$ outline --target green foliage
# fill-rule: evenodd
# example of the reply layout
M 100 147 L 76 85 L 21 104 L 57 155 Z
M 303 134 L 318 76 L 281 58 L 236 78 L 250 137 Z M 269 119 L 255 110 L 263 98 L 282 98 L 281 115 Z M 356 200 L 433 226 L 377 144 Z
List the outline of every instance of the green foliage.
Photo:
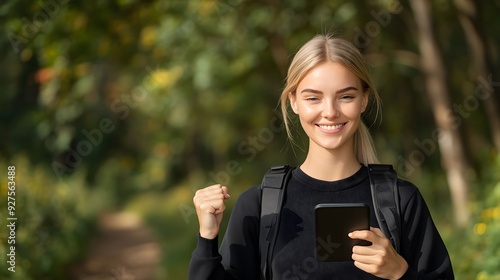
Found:
M 15 183 L 15 194 L 11 196 L 15 199 L 15 206 L 14 215 L 10 215 L 5 206 L 0 209 L 0 217 L 5 221 L 10 217 L 15 217 L 15 234 L 2 230 L 2 235 L 0 241 L 0 261 L 5 264 L 12 258 L 6 255 L 11 252 L 11 246 L 14 246 L 15 260 L 15 274 L 7 270 L 10 266 L 3 265 L 0 273 L 1 279 L 64 279 L 67 272 L 68 265 L 83 253 L 89 237 L 94 231 L 94 220 L 98 212 L 109 207 L 106 193 L 103 189 L 90 192 L 83 176 L 83 170 L 75 174 L 69 181 L 57 181 L 44 166 L 30 164 L 28 156 L 20 155 L 8 162 L 0 161 L 0 168 L 4 174 L 7 174 L 7 166 L 15 166 L 15 175 L 13 179 Z M 0 200 L 7 201 L 7 177 L 2 176 Z M 15 236 L 14 242 L 8 243 L 8 236 Z
M 500 168 L 500 156 L 498 156 L 492 165 L 484 169 L 485 179 L 478 182 L 478 187 L 484 188 L 484 195 L 476 198 L 473 221 L 469 227 L 463 232 L 449 232 L 445 238 L 449 248 L 456 274 L 462 279 L 472 279 L 483 280 L 500 279 L 500 271 L 498 265 L 500 262 L 500 242 L 498 238 L 500 234 L 500 175 L 498 171 Z

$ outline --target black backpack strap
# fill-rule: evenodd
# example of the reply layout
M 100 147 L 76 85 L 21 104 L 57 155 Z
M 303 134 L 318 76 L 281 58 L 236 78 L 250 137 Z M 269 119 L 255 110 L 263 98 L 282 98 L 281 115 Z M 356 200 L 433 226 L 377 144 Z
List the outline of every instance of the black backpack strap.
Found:
M 261 186 L 262 193 L 260 226 L 259 245 L 261 275 L 261 279 L 272 279 L 272 273 L 270 268 L 272 255 L 279 225 L 280 212 L 282 207 L 287 183 L 293 168 L 287 165 L 273 167 L 267 172 L 263 179 Z
M 397 175 L 392 166 L 393 165 L 375 164 L 368 165 L 371 190 L 374 207 L 374 211 L 381 230 L 390 241 L 393 246 L 398 253 L 400 252 L 401 220 L 400 216 L 399 193 L 397 183 Z

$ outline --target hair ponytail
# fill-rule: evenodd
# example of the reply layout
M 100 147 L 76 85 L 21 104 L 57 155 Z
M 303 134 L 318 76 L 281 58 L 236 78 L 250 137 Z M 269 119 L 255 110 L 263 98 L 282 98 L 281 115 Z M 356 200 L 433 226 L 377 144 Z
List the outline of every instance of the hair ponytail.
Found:
M 362 120 L 359 126 L 353 137 L 354 139 L 354 154 L 358 161 L 364 165 L 380 163 L 379 162 L 375 149 L 374 143 L 368 128 Z

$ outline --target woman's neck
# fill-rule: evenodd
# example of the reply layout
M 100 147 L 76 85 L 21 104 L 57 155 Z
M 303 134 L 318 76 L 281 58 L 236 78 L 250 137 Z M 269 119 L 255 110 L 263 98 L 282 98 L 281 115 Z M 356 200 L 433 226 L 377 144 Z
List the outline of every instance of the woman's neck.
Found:
M 361 165 L 354 155 L 354 153 L 342 153 L 340 154 L 332 152 L 318 151 L 315 152 L 310 149 L 304 162 L 300 167 L 303 172 L 316 179 L 327 181 L 335 181 L 344 179 L 356 173 L 360 169 Z

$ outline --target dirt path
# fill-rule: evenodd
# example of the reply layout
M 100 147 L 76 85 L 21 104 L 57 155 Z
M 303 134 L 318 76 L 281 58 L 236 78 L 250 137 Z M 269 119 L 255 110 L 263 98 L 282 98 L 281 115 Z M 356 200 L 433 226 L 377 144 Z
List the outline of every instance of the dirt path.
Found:
M 160 261 L 160 248 L 150 231 L 142 222 L 138 216 L 130 213 L 114 213 L 112 214 L 104 214 L 99 219 L 99 227 L 100 233 L 94 241 L 90 243 L 90 247 L 85 258 L 82 263 L 75 265 L 71 270 L 71 279 L 80 280 L 156 280 L 155 275 L 156 268 Z

